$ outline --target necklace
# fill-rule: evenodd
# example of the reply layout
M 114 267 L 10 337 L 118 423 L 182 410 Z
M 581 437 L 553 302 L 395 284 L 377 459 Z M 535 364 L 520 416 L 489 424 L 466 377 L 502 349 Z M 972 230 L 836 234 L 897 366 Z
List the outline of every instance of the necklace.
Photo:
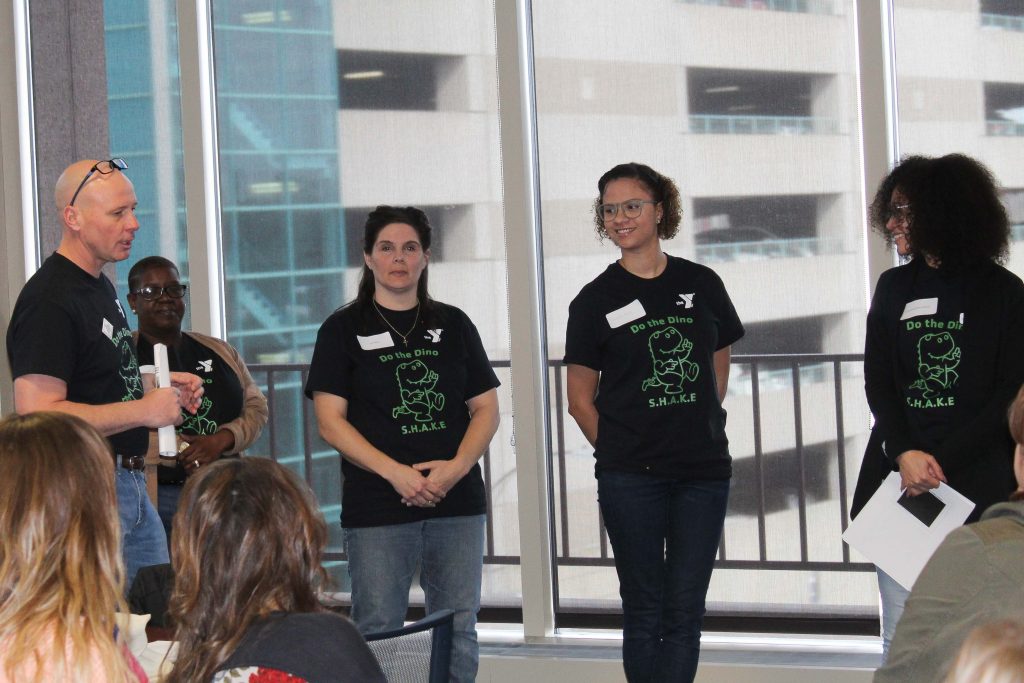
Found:
M 408 347 L 408 337 L 413 331 L 418 323 L 418 317 L 420 305 L 417 300 L 416 313 L 413 324 L 408 331 L 404 334 L 398 331 L 384 315 L 374 298 L 373 303 L 376 311 L 383 322 L 402 339 L 404 346 Z

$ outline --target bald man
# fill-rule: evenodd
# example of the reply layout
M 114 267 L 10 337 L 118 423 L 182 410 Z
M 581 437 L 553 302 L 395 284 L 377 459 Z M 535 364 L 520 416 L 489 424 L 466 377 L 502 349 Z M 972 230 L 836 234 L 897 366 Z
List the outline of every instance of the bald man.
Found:
M 164 529 L 146 493 L 144 459 L 148 444 L 148 429 L 180 423 L 182 407 L 194 412 L 202 395 L 201 382 L 194 374 L 174 373 L 171 388 L 143 390 L 131 332 L 114 287 L 101 270 L 105 264 L 127 259 L 139 224 L 135 215 L 137 201 L 133 186 L 123 172 L 127 166 L 120 158 L 106 161 L 82 160 L 65 169 L 56 184 L 55 199 L 62 223 L 62 238 L 58 248 L 26 283 L 16 303 L 6 337 L 9 361 L 14 379 L 15 407 L 19 414 L 49 409 L 81 416 L 108 437 L 113 449 L 127 586 L 139 568 L 169 562 Z

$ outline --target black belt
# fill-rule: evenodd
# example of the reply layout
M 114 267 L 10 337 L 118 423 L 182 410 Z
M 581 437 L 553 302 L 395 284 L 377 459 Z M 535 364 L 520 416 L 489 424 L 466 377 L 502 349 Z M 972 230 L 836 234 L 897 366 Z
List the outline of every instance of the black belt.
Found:
M 145 459 L 145 455 L 126 456 L 128 455 L 114 454 L 115 465 L 120 465 L 122 468 L 134 471 L 144 471 L 146 464 Z
M 182 466 L 172 461 L 173 464 L 167 464 L 161 463 L 157 468 L 158 484 L 165 485 L 183 485 L 186 480 L 186 471 Z

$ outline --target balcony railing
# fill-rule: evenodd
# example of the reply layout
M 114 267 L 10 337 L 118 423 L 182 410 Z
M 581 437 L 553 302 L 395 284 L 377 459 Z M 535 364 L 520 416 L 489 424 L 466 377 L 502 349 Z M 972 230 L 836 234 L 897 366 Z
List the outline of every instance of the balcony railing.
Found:
M 727 401 L 734 466 L 733 492 L 716 568 L 741 571 L 746 577 L 771 583 L 773 572 L 861 576 L 874 566 L 851 557 L 849 548 L 838 539 L 848 524 L 848 502 L 869 420 L 862 389 L 862 356 L 855 354 L 792 354 L 788 355 L 737 355 L 732 358 L 731 387 Z M 556 568 L 564 572 L 613 567 L 614 561 L 599 513 L 592 470 L 592 453 L 567 414 L 565 398 L 565 366 L 553 360 L 549 362 L 553 440 L 550 468 L 556 531 Z M 345 560 L 336 519 L 340 508 L 339 455 L 318 437 L 311 402 L 300 398 L 309 367 L 303 364 L 250 365 L 254 376 L 265 388 L 273 418 L 251 454 L 272 457 L 301 471 L 320 499 L 333 533 L 326 561 L 334 566 Z M 499 540 L 500 530 L 515 526 L 514 458 L 494 458 L 489 451 L 481 461 L 488 503 L 485 567 L 512 567 L 520 563 L 516 544 Z M 790 606 L 774 603 L 769 611 L 775 614 L 794 612 L 804 616 L 834 616 L 836 597 L 824 596 L 819 609 L 796 600 Z M 615 615 L 620 609 L 614 600 L 601 599 L 587 605 L 586 613 Z M 727 616 L 740 609 L 713 603 L 709 612 Z M 859 606 L 848 612 L 858 617 L 870 617 L 873 607 Z M 493 361 L 496 371 L 507 378 L 510 361 Z M 491 446 L 510 449 L 506 442 Z
M 687 4 L 706 5 L 745 9 L 820 14 L 837 14 L 837 2 L 833 0 L 677 0 L 677 2 Z
M 832 135 L 838 133 L 838 125 L 835 119 L 818 117 L 790 116 L 726 115 L 691 114 L 689 118 L 690 122 L 690 132 L 696 134 L 755 135 Z
M 817 238 L 775 239 L 715 244 L 703 244 L 695 245 L 695 259 L 702 263 L 745 261 L 780 258 L 796 258 L 829 254 L 837 254 L 842 252 L 843 239 L 838 238 Z
M 990 136 L 1024 136 L 1024 123 L 1020 123 L 1012 121 L 1002 120 L 986 120 L 986 134 Z
M 980 25 L 983 27 L 990 27 L 1008 30 L 1019 31 L 1024 31 L 1024 16 L 1007 15 L 988 13 L 980 13 Z

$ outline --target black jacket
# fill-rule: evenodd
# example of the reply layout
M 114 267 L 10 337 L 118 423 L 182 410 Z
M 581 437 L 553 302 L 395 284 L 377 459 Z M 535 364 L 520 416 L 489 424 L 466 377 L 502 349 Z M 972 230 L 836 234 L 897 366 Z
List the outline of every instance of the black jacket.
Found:
M 1014 446 L 1007 427 L 1006 411 L 1024 380 L 1024 284 L 1016 275 L 989 261 L 965 272 L 964 319 L 970 333 L 963 336 L 954 430 L 938 447 L 924 447 L 907 418 L 900 388 L 901 374 L 898 367 L 897 337 L 900 318 L 910 296 L 919 269 L 929 267 L 919 258 L 907 264 L 887 271 L 880 276 L 868 315 L 864 367 L 866 398 L 876 421 L 861 468 L 850 513 L 856 515 L 890 471 L 897 469 L 893 459 L 907 450 L 918 449 L 930 452 L 937 460 L 952 487 L 977 504 L 967 522 L 975 521 L 989 505 L 1005 501 L 1016 486 L 1012 465 Z

